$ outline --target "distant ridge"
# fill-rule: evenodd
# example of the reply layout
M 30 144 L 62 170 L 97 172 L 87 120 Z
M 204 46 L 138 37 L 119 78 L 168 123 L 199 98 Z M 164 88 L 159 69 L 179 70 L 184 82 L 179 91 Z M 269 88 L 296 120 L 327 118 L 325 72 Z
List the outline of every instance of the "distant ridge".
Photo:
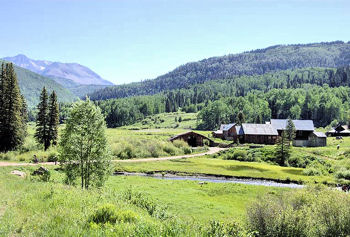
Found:
M 217 57 L 213 57 L 196 62 L 191 62 L 181 66 L 168 73 L 151 80 L 146 80 L 141 82 L 109 87 L 90 94 L 90 98 L 94 100 L 102 100 L 114 98 L 120 98 L 138 95 L 146 95 L 155 94 L 167 90 L 186 88 L 192 85 L 202 83 L 206 81 L 218 79 L 234 79 L 234 77 L 244 75 L 259 75 L 270 72 L 292 69 L 315 67 L 333 68 L 350 65 L 350 42 L 335 41 L 333 42 L 328 42 L 304 44 L 282 45 L 277 45 L 261 49 L 254 50 L 237 54 L 233 54 Z
M 44 86 L 46 87 L 49 93 L 50 93 L 54 90 L 57 94 L 59 102 L 72 102 L 78 98 L 70 91 L 66 89 L 62 86 L 50 78 L 43 76 L 28 70 L 15 65 L 14 67 L 17 77 L 19 85 L 21 92 L 24 96 L 26 98 L 27 104 L 29 108 L 33 108 L 39 103 L 39 99 L 41 91 Z M 0 60 L 1 65 L 4 61 Z
M 19 54 L 13 57 L 7 57 L 3 58 L 3 60 L 11 62 L 18 66 L 39 74 L 45 76 L 53 78 L 62 78 L 71 80 L 76 83 L 80 85 L 112 85 L 114 84 L 102 78 L 96 73 L 90 69 L 84 66 L 77 63 L 67 63 L 55 62 L 44 60 L 36 60 L 28 58 L 27 55 Z

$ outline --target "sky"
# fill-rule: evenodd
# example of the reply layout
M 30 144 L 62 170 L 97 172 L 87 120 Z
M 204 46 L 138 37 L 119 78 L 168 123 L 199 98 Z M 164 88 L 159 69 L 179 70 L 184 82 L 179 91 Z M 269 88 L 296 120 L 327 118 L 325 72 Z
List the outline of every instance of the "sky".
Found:
M 13 56 L 21 53 L 31 58 L 63 62 L 76 62 L 88 67 L 106 79 L 116 84 L 120 84 L 151 79 L 166 73 L 185 63 L 215 56 L 219 56 L 281 44 L 321 42 L 340 40 L 350 41 L 350 0 L 141 0 L 0 0 L 0 57 Z

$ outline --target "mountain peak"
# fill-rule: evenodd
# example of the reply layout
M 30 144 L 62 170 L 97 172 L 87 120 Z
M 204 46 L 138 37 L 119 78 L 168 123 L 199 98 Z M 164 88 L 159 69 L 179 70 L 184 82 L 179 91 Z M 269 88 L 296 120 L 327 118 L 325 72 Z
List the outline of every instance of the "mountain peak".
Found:
M 85 85 L 113 85 L 113 83 L 103 79 L 98 74 L 94 72 L 90 69 L 84 66 L 77 63 L 69 63 L 53 62 L 45 60 L 36 60 L 28 58 L 25 54 L 19 54 L 13 57 L 7 57 L 3 58 L 3 60 L 11 62 L 16 65 L 47 77 L 68 79 L 78 84 Z

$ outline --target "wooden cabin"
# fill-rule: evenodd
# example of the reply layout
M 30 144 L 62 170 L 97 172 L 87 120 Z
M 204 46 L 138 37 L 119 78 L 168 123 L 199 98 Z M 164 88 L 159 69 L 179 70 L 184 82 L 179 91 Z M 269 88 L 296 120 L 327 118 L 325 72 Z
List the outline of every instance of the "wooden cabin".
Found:
M 330 130 L 331 131 L 326 132 L 326 135 L 329 136 L 335 137 L 342 136 L 350 136 L 350 131 L 347 125 L 342 125 L 338 124 L 338 125 Z
M 277 140 L 278 136 L 278 133 L 276 129 L 270 124 L 255 124 L 243 123 L 241 127 L 239 132 L 240 136 L 240 142 L 243 143 L 267 144 L 275 144 Z
M 232 124 L 223 124 L 221 125 L 219 130 L 213 132 L 213 137 L 220 138 L 222 139 L 235 141 L 237 140 L 237 136 L 236 125 L 235 123 L 230 123 Z
M 189 131 L 175 136 L 169 139 L 172 142 L 176 140 L 182 140 L 188 143 L 189 146 L 195 147 L 199 146 L 203 146 L 205 145 L 205 141 L 207 141 L 209 146 L 214 146 L 214 141 L 207 137 L 201 134 L 191 131 Z
M 293 123 L 296 131 L 296 135 L 294 140 L 293 141 L 293 146 L 300 147 L 317 147 L 326 146 L 326 142 L 327 142 L 325 133 L 319 132 L 315 132 L 315 129 L 314 124 L 312 120 L 292 120 Z M 282 132 L 286 130 L 287 125 L 288 121 L 287 119 L 271 119 L 271 124 L 278 132 L 279 136 L 281 136 Z

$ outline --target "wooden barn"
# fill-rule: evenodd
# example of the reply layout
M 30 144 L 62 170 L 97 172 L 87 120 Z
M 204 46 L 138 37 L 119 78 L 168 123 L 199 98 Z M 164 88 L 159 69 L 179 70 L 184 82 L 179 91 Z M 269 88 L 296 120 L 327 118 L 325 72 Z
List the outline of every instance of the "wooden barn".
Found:
M 243 123 L 240 127 L 239 135 L 240 137 L 240 142 L 243 143 L 268 144 L 275 144 L 278 136 L 278 133 L 276 129 L 270 124 L 255 124 Z
M 205 144 L 205 142 L 206 140 L 209 146 L 214 146 L 214 141 L 207 137 L 201 134 L 192 131 L 188 131 L 190 132 L 183 133 L 175 136 L 169 139 L 172 142 L 176 140 L 182 140 L 188 143 L 191 147 L 204 146 Z
M 296 133 L 295 139 L 293 141 L 293 146 L 300 147 L 317 147 L 326 146 L 327 139 L 325 134 L 321 132 L 315 132 L 315 129 L 314 124 L 312 120 L 292 120 L 293 123 L 295 127 Z M 286 130 L 287 125 L 288 121 L 287 119 L 271 119 L 270 125 L 271 124 L 278 132 L 279 136 L 281 135 L 282 131 Z
M 219 138 L 227 140 L 231 140 L 235 141 L 237 140 L 237 136 L 236 125 L 235 123 L 230 123 L 232 124 L 221 124 L 220 129 L 216 131 L 213 132 L 213 137 Z
M 350 136 L 350 131 L 347 125 L 339 125 L 341 124 L 338 125 L 330 130 L 331 131 L 326 132 L 326 135 L 329 136 L 337 137 L 338 136 Z

